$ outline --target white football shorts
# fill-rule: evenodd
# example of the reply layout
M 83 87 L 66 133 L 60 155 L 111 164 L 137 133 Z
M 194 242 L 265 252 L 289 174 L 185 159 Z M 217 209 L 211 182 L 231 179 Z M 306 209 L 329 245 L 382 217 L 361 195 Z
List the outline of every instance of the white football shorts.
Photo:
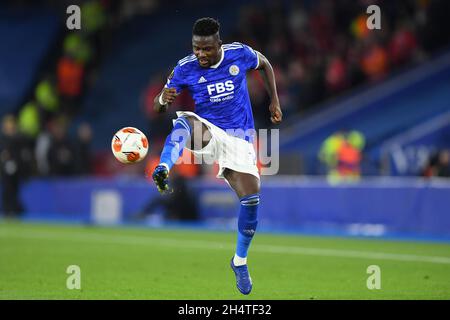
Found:
M 260 179 L 260 177 L 256 163 L 256 153 L 253 144 L 241 138 L 230 135 L 220 128 L 211 123 L 207 120 L 190 111 L 176 111 L 177 117 L 188 116 L 193 116 L 208 127 L 211 134 L 211 139 L 207 146 L 198 150 L 192 150 L 186 147 L 190 151 L 192 152 L 197 159 L 201 159 L 203 163 L 212 164 L 217 161 L 219 168 L 217 178 L 226 179 L 223 175 L 225 169 L 227 168 L 236 171 L 250 174 Z

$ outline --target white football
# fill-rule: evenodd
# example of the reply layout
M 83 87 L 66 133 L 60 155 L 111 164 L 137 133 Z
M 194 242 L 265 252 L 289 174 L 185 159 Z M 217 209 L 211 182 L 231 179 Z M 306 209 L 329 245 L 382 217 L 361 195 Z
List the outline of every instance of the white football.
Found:
M 143 160 L 147 154 L 149 145 L 148 140 L 144 133 L 138 129 L 133 127 L 125 127 L 116 132 L 112 140 L 111 147 L 114 155 L 116 159 L 122 163 L 127 164 L 135 163 L 139 162 Z

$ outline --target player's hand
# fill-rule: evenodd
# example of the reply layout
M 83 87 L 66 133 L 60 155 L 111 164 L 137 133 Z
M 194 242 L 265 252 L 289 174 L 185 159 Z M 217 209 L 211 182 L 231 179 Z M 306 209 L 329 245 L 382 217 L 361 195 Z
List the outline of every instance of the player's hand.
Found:
M 272 123 L 277 124 L 281 123 L 282 119 L 282 113 L 278 99 L 274 101 L 272 101 L 269 107 L 269 110 L 271 115 L 270 119 Z
M 163 92 L 162 93 L 162 102 L 163 100 L 165 104 L 172 104 L 178 95 L 175 88 L 164 88 Z

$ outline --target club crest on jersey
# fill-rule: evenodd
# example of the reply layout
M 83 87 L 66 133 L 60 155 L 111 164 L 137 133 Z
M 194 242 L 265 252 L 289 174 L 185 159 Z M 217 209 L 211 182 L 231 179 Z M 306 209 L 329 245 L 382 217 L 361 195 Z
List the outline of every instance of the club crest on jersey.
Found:
M 234 76 L 235 76 L 240 73 L 238 72 L 240 71 L 238 66 L 236 65 L 231 65 L 229 68 L 229 73 Z

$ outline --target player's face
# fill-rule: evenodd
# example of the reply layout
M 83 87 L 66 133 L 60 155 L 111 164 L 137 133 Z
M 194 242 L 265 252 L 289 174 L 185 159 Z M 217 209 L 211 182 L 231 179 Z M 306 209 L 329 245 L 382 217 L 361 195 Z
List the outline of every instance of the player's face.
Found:
M 192 39 L 193 51 L 198 60 L 200 66 L 206 68 L 210 67 L 210 66 L 215 64 L 219 61 L 220 57 L 220 53 L 221 43 L 217 36 L 200 36 L 194 35 Z

